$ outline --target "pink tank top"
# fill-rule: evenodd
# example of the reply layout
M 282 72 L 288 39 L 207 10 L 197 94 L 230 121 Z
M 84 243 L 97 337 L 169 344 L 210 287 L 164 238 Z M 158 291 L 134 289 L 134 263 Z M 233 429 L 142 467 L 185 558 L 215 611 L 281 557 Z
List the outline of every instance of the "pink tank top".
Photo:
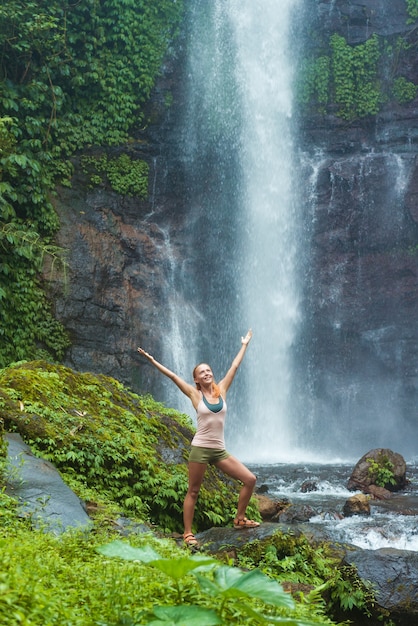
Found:
M 224 399 L 222 408 L 219 412 L 214 412 L 209 409 L 204 402 L 202 397 L 197 408 L 197 431 L 191 443 L 194 446 L 223 450 L 225 449 L 224 432 L 224 425 L 227 408 L 226 402 Z

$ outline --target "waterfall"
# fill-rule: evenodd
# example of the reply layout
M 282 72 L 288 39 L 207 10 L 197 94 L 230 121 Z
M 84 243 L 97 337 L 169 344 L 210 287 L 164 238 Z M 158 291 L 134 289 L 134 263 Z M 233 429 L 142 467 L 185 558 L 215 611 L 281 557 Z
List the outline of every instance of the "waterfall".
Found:
M 177 312 L 183 319 L 172 322 L 173 335 L 187 352 L 185 377 L 189 378 L 195 364 L 202 361 L 210 363 L 218 380 L 224 374 L 241 346 L 240 338 L 251 326 L 254 337 L 228 396 L 227 444 L 230 451 L 247 461 L 285 461 L 292 445 L 292 346 L 300 317 L 297 267 L 298 251 L 298 220 L 292 175 L 294 150 L 292 133 L 293 21 L 300 0 L 265 0 L 261 3 L 254 0 L 196 0 L 189 3 L 187 43 L 188 49 L 187 82 L 180 146 L 183 162 L 186 194 L 184 200 L 188 216 L 186 228 L 187 249 L 182 270 L 183 281 L 174 297 L 191 304 Z

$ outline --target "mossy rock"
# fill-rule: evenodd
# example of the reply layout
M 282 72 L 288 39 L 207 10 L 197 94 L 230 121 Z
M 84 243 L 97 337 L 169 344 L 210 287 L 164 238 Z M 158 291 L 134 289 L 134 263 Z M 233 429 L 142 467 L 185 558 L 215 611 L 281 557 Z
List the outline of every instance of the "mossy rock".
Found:
M 151 396 L 140 396 L 130 391 L 115 379 L 90 373 L 78 373 L 68 368 L 43 361 L 19 362 L 0 371 L 0 420 L 3 420 L 5 430 L 17 432 L 41 456 L 51 461 L 60 471 L 63 477 L 76 492 L 84 487 L 93 489 L 106 500 L 117 503 L 122 515 L 130 515 L 154 524 L 165 530 L 178 531 L 182 530 L 182 504 L 187 488 L 187 456 L 194 429 L 190 418 L 156 402 Z M 195 518 L 196 530 L 228 524 L 234 516 L 238 485 L 232 481 L 226 480 L 213 468 L 209 467 L 201 491 Z

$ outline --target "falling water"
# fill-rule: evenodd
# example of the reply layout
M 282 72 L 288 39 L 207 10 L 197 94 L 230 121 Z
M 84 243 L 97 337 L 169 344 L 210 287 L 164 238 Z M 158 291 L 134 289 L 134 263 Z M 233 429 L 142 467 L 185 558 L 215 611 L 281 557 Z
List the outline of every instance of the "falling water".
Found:
M 224 374 L 241 345 L 240 339 L 251 326 L 254 338 L 228 397 L 229 405 L 227 436 L 229 449 L 243 458 L 260 461 L 285 460 L 291 446 L 292 344 L 300 317 L 296 263 L 297 259 L 298 220 L 292 180 L 293 141 L 292 134 L 292 83 L 293 79 L 292 26 L 299 0 L 266 0 L 262 3 L 252 0 L 197 0 L 190 3 L 188 22 L 188 87 L 181 138 L 186 184 L 188 259 L 183 271 L 183 299 L 195 303 L 189 323 L 182 322 L 182 344 L 187 347 L 190 372 L 195 363 L 205 361 L 211 364 L 218 379 Z
M 236 70 L 242 105 L 242 209 L 244 224 L 241 271 L 237 277 L 240 287 L 242 303 L 250 324 L 254 325 L 255 339 L 248 365 L 249 394 L 247 398 L 248 426 L 240 443 L 248 451 L 248 443 L 245 439 L 251 438 L 251 454 L 267 461 L 277 457 L 286 458 L 293 449 L 291 422 L 292 371 L 291 350 L 299 317 L 298 281 L 296 268 L 298 224 L 292 180 L 293 170 L 293 147 L 291 127 L 293 67 L 291 57 L 292 17 L 298 3 L 293 0 L 280 3 L 280 12 L 275 1 L 264 4 L 261 12 L 258 4 L 247 0 L 243 18 L 242 6 L 235 2 L 230 12 L 234 27 L 237 48 Z

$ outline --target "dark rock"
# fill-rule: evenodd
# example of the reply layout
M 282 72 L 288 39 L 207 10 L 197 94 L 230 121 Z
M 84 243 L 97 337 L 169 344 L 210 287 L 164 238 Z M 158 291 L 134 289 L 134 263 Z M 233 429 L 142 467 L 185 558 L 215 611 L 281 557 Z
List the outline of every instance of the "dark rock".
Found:
M 308 505 L 291 505 L 281 512 L 280 512 L 272 519 L 281 523 L 292 523 L 290 524 L 305 522 L 309 521 L 313 517 L 317 515 L 317 511 Z
M 376 487 L 376 476 L 371 470 L 371 465 L 368 459 L 371 459 L 381 467 L 387 467 L 393 474 L 394 484 L 388 483 L 384 486 L 386 490 L 393 491 L 398 491 L 404 488 L 407 484 L 406 477 L 406 465 L 405 461 L 401 455 L 389 449 L 381 448 L 377 448 L 366 453 L 357 463 L 348 481 L 348 490 L 364 490 L 369 491 L 373 484 L 374 495 L 378 495 L 379 491 Z M 384 497 L 383 492 L 379 496 Z
M 300 488 L 301 493 L 306 493 L 319 490 L 316 481 L 308 480 L 303 482 Z
M 372 495 L 375 499 L 382 500 L 386 500 L 392 497 L 392 492 L 382 487 L 375 485 L 372 484 L 365 488 L 366 493 L 368 493 Z
M 390 611 L 394 618 L 401 616 L 410 620 L 403 623 L 415 624 L 418 617 L 418 553 L 385 548 L 378 550 L 364 550 L 354 549 L 347 551 L 345 561 L 350 564 L 355 565 L 360 576 L 363 580 L 372 582 L 376 595 L 377 602 L 379 606 Z
M 59 534 L 71 528 L 82 528 L 87 530 L 91 528 L 92 523 L 78 498 L 63 481 L 58 472 L 51 463 L 33 455 L 29 446 L 25 444 L 19 435 L 6 433 L 5 437 L 8 444 L 8 453 L 9 469 L 6 478 L 6 492 L 11 496 L 17 499 L 19 503 L 19 512 L 21 516 L 30 517 L 35 526 Z
M 350 497 L 345 503 L 343 507 L 343 512 L 345 517 L 349 517 L 355 515 L 370 515 L 370 507 L 369 498 L 362 494 Z
M 260 494 L 264 494 L 268 493 L 269 490 L 268 485 L 263 484 L 258 487 L 256 487 L 256 493 Z

